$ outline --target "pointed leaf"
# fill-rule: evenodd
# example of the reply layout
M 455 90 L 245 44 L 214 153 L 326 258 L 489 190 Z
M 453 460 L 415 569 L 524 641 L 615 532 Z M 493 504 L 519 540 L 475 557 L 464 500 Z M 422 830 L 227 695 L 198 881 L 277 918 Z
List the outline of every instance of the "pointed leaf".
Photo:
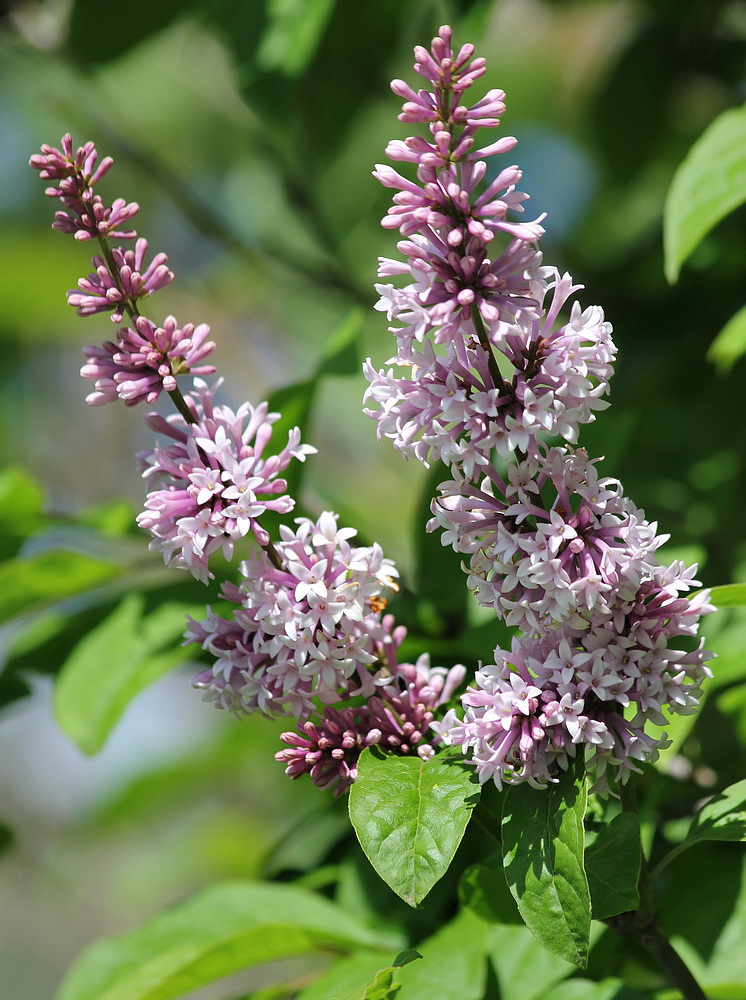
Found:
M 379 943 L 370 931 L 331 902 L 311 892 L 288 885 L 234 881 L 212 886 L 127 934 L 97 942 L 80 957 L 65 978 L 54 1000 L 172 1000 L 255 964 L 320 949 L 345 950 L 360 947 L 374 947 Z
M 692 843 L 706 840 L 717 841 L 746 841 L 746 778 L 730 786 L 706 803 L 694 817 L 685 842 Z
M 591 898 L 593 918 L 601 920 L 638 908 L 639 903 L 638 885 L 641 862 L 641 847 L 639 821 L 634 814 L 625 812 L 618 815 L 601 829 L 585 850 L 585 866 Z
M 447 870 L 461 839 L 479 794 L 479 787 L 473 770 L 464 762 L 460 753 L 442 752 L 426 763 L 418 757 L 389 756 L 376 748 L 363 751 L 358 767 L 358 777 L 350 791 L 349 807 L 351 820 L 363 850 L 380 877 L 403 899 L 412 906 L 418 905 Z
M 712 588 L 710 602 L 718 608 L 746 606 L 746 584 L 731 584 L 727 585 L 723 585 Z
M 582 759 L 578 759 L 572 769 L 562 774 L 557 783 L 540 790 L 525 784 L 509 787 L 505 801 L 502 824 L 503 856 L 507 880 L 524 921 L 540 943 L 549 950 L 579 967 L 586 965 L 591 921 L 590 893 L 583 866 L 584 831 L 583 826 L 587 795 Z
M 664 212 L 664 246 L 666 275 L 671 284 L 676 281 L 682 264 L 710 230 L 723 218 L 746 200 L 746 105 L 723 112 L 694 144 L 675 174 L 667 196 Z

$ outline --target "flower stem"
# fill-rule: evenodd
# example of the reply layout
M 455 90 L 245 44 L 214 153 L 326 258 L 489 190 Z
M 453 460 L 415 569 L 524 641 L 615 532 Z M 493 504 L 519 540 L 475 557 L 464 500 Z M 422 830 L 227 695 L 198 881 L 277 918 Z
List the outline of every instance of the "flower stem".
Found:
M 477 305 L 473 303 L 471 309 L 472 322 L 480 344 L 488 354 L 488 362 L 489 370 L 496 388 L 500 389 L 501 393 L 509 391 L 509 387 L 501 373 L 487 335 L 485 326 Z

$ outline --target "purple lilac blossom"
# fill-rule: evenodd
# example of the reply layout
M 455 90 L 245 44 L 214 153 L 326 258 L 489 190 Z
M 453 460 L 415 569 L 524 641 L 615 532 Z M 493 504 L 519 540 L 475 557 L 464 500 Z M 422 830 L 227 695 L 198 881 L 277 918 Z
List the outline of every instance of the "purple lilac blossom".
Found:
M 605 407 L 616 349 L 601 308 L 572 302 L 567 319 L 560 316 L 581 286 L 544 263 L 535 242 L 541 237 L 543 216 L 526 224 L 510 219 L 528 196 L 517 190 L 521 169 L 510 165 L 488 179 L 486 158 L 513 150 L 512 136 L 478 149 L 478 127 L 497 127 L 505 110 L 504 93 L 495 89 L 468 107 L 464 93 L 485 71 L 469 44 L 454 54 L 447 25 L 427 49 L 415 48 L 415 69 L 433 89 L 416 91 L 397 79 L 391 89 L 406 102 L 399 120 L 427 125 L 430 134 L 391 142 L 386 151 L 391 160 L 415 165 L 416 181 L 380 164 L 373 175 L 397 193 L 382 226 L 401 231 L 400 260 L 381 258 L 379 277 L 406 276 L 408 285 L 378 284 L 379 310 L 387 314 L 398 348 L 386 371 L 365 362 L 367 414 L 377 421 L 377 431 L 406 456 L 447 465 L 451 478 L 440 485 L 428 530 L 442 529 L 442 542 L 468 557 L 467 579 L 479 602 L 522 631 L 510 652 L 495 649 L 495 663 L 478 670 L 475 684 L 462 698 L 467 717 L 460 723 L 453 710 L 430 727 L 471 754 L 482 781 L 544 785 L 564 769 L 582 744 L 599 789 L 607 790 L 609 773 L 623 783 L 638 761 L 655 759 L 666 734 L 650 735 L 645 726 L 663 726 L 666 712 L 694 711 L 712 654 L 693 644 L 700 616 L 711 611 L 706 591 L 687 598 L 697 567 L 661 567 L 655 552 L 666 539 L 624 494 L 618 480 L 599 477 L 595 463 L 576 445 L 580 428 Z M 567 445 L 551 447 L 559 436 Z
M 138 300 L 150 295 L 171 283 L 175 277 L 167 266 L 167 256 L 163 253 L 158 253 L 146 267 L 145 261 L 148 245 L 146 239 L 138 239 L 133 250 L 118 247 L 111 250 L 114 267 L 113 275 L 104 257 L 94 256 L 92 260 L 95 271 L 86 278 L 78 279 L 79 290 L 69 290 L 67 294 L 68 302 L 81 317 L 104 312 L 111 312 L 111 321 L 117 324 L 122 322 L 126 309 Z
M 305 722 L 314 710 L 315 698 L 328 705 L 356 696 L 368 698 L 376 692 L 376 677 L 381 662 L 395 660 L 395 651 L 403 637 L 403 631 L 394 627 L 392 617 L 380 618 L 387 601 L 383 594 L 397 589 L 397 570 L 378 545 L 355 547 L 349 541 L 356 533 L 352 528 L 338 528 L 336 515 L 326 511 L 315 522 L 305 518 L 296 518 L 297 530 L 281 525 L 281 540 L 275 544 L 276 563 L 261 549 L 240 565 L 241 585 L 223 585 L 223 597 L 235 606 L 230 620 L 211 613 L 204 622 L 191 622 L 187 637 L 217 657 L 213 668 L 200 674 L 195 682 L 213 701 L 240 714 L 259 711 L 269 715 L 292 715 Z
M 168 316 L 160 328 L 145 316 L 136 316 L 131 327 L 122 327 L 116 333 L 116 343 L 107 340 L 100 346 L 87 346 L 82 350 L 88 361 L 81 369 L 81 377 L 95 381 L 95 390 L 86 397 L 88 405 L 102 405 L 119 399 L 129 406 L 142 402 L 153 403 L 163 390 L 173 392 L 177 385 L 176 379 L 180 374 L 199 375 L 213 374 L 215 366 L 198 364 L 214 350 L 215 344 L 208 340 L 210 329 L 206 324 L 180 326 L 174 316 Z
M 254 407 L 246 401 L 235 412 L 226 406 L 214 404 L 214 396 L 222 380 L 211 386 L 196 378 L 194 391 L 184 397 L 194 419 L 188 423 L 180 413 L 166 418 L 154 413 L 146 417 L 147 424 L 169 442 L 139 456 L 144 477 L 154 479 L 159 488 L 150 492 L 137 523 L 153 535 L 150 547 L 161 551 L 167 564 L 189 569 L 193 575 L 204 582 L 213 577 L 208 565 L 210 554 L 219 551 L 231 559 L 235 541 L 251 533 L 261 546 L 269 544 L 269 536 L 258 520 L 268 510 L 288 514 L 296 502 L 286 493 L 287 483 L 280 476 L 294 458 L 302 461 L 316 449 L 301 443 L 299 428 L 289 431 L 287 443 L 278 454 L 265 455 L 278 413 L 269 413 L 267 402 Z

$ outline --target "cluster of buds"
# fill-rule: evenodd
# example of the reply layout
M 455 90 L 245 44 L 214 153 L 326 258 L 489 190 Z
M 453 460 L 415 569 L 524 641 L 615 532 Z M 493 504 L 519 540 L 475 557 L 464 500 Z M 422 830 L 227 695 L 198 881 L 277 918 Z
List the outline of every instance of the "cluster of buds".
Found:
M 384 371 L 365 364 L 367 413 L 377 421 L 378 437 L 386 437 L 407 457 L 446 464 L 451 478 L 441 483 L 428 530 L 443 529 L 442 542 L 465 556 L 464 568 L 476 600 L 520 630 L 509 650 L 495 649 L 493 665 L 482 666 L 463 698 L 463 720 L 450 710 L 439 731 L 470 754 L 482 781 L 547 785 L 582 749 L 599 791 L 626 780 L 638 761 L 654 760 L 667 738 L 660 730 L 669 714 L 695 711 L 711 654 L 695 641 L 699 618 L 712 610 L 705 591 L 688 597 L 697 567 L 662 566 L 654 554 L 666 538 L 623 493 L 620 482 L 599 476 L 598 463 L 576 446 L 580 427 L 604 408 L 616 350 L 601 308 L 572 302 L 567 316 L 560 315 L 580 287 L 543 262 L 538 246 L 544 220 L 515 221 L 527 196 L 516 189 L 523 175 L 517 166 L 489 169 L 487 160 L 516 146 L 512 136 L 475 149 L 479 128 L 496 128 L 505 109 L 503 91 L 493 90 L 469 106 L 465 95 L 486 69 L 469 44 L 453 52 L 450 28 L 442 26 L 429 51 L 417 46 L 414 67 L 429 87 L 416 91 L 397 79 L 391 89 L 405 101 L 399 121 L 427 126 L 427 134 L 389 143 L 389 158 L 416 166 L 415 181 L 380 165 L 374 176 L 397 193 L 382 226 L 401 232 L 401 260 L 380 259 L 380 277 L 405 275 L 406 285 L 379 284 L 379 309 L 387 314 L 398 350 Z
M 353 547 L 354 529 L 338 527 L 336 515 L 325 511 L 316 521 L 296 517 L 296 527 L 282 524 L 274 541 L 262 520 L 267 511 L 286 516 L 296 507 L 283 474 L 293 461 L 303 461 L 316 450 L 302 441 L 298 427 L 277 447 L 271 426 L 281 417 L 266 404 L 243 403 L 236 411 L 214 401 L 223 380 L 203 381 L 216 370 L 204 361 L 215 347 L 207 324 L 179 324 L 172 315 L 159 323 L 142 312 L 144 301 L 174 280 L 163 252 L 146 261 L 148 243 L 127 225 L 140 208 L 119 198 L 108 206 L 93 189 L 114 163 L 109 156 L 100 161 L 92 141 L 75 150 L 68 134 L 59 149 L 46 145 L 29 162 L 50 183 L 45 193 L 63 203 L 53 227 L 81 241 L 96 239 L 99 252 L 92 260 L 93 271 L 68 293 L 68 301 L 82 317 L 108 313 L 117 328 L 114 339 L 86 349 L 82 376 L 96 383 L 87 403 L 152 404 L 165 390 L 177 409 L 171 417 L 148 412 L 144 421 L 159 437 L 152 449 L 138 456 L 143 476 L 153 487 L 137 520 L 168 565 L 186 570 L 205 584 L 214 578 L 210 561 L 216 554 L 233 561 L 237 543 L 246 540 L 246 558 L 236 566 L 240 582 L 224 581 L 221 596 L 233 606 L 229 617 L 219 616 L 209 606 L 203 622 L 190 620 L 185 638 L 208 653 L 214 662 L 193 679 L 207 700 L 238 715 L 255 712 L 294 718 L 299 730 L 281 736 L 288 748 L 275 755 L 293 779 L 306 772 L 318 786 L 341 794 L 355 778 L 357 758 L 364 747 L 376 742 L 399 754 L 419 753 L 426 760 L 443 737 L 430 725 L 465 674 L 464 668 L 430 668 L 426 655 L 415 664 L 399 663 L 397 651 L 407 631 L 384 612 L 398 573 L 378 545 Z M 112 241 L 133 241 L 133 250 Z

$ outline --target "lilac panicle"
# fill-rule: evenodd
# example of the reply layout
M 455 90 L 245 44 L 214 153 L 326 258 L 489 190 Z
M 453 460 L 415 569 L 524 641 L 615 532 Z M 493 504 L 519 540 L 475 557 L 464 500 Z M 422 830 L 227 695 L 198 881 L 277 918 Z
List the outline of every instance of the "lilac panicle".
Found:
M 528 196 L 517 189 L 522 173 L 515 164 L 489 174 L 486 160 L 516 147 L 511 136 L 478 148 L 478 128 L 497 128 L 505 109 L 505 92 L 495 89 L 470 104 L 467 92 L 486 70 L 470 44 L 454 53 L 451 28 L 444 26 L 428 49 L 415 48 L 415 68 L 429 86 L 416 91 L 399 79 L 391 87 L 405 101 L 400 121 L 425 125 L 430 133 L 388 143 L 388 158 L 415 168 L 415 180 L 379 164 L 373 176 L 396 193 L 382 226 L 401 232 L 400 259 L 380 259 L 380 278 L 404 277 L 404 283 L 376 285 L 398 347 L 386 371 L 365 363 L 367 413 L 397 450 L 426 464 L 439 460 L 449 468 L 451 478 L 441 483 L 428 530 L 442 529 L 442 541 L 464 555 L 468 582 L 478 601 L 521 631 L 510 651 L 495 649 L 495 664 L 481 668 L 462 701 L 467 714 L 461 722 L 452 710 L 434 726 L 443 738 L 470 753 L 481 781 L 543 785 L 554 779 L 583 745 L 599 791 L 626 780 L 636 761 L 654 760 L 666 738 L 647 730 L 665 723 L 665 713 L 694 711 L 711 654 L 694 642 L 700 617 L 712 610 L 705 591 L 687 597 L 697 567 L 661 567 L 655 552 L 665 540 L 611 478 L 600 478 L 595 463 L 577 444 L 580 428 L 605 408 L 616 350 L 601 308 L 572 302 L 568 318 L 561 315 L 581 286 L 544 263 L 537 246 L 544 216 L 527 223 L 514 219 Z
M 127 306 L 154 293 L 172 282 L 175 275 L 167 268 L 167 256 L 163 253 L 158 253 L 146 267 L 145 256 L 148 246 L 146 239 L 138 239 L 133 250 L 121 248 L 112 248 L 112 256 L 115 274 L 110 273 L 109 266 L 103 257 L 94 256 L 92 261 L 95 271 L 86 278 L 81 278 L 78 283 L 80 291 L 69 290 L 67 294 L 68 302 L 80 316 L 94 315 L 103 312 L 111 312 L 111 321 L 118 324 L 123 321 Z

